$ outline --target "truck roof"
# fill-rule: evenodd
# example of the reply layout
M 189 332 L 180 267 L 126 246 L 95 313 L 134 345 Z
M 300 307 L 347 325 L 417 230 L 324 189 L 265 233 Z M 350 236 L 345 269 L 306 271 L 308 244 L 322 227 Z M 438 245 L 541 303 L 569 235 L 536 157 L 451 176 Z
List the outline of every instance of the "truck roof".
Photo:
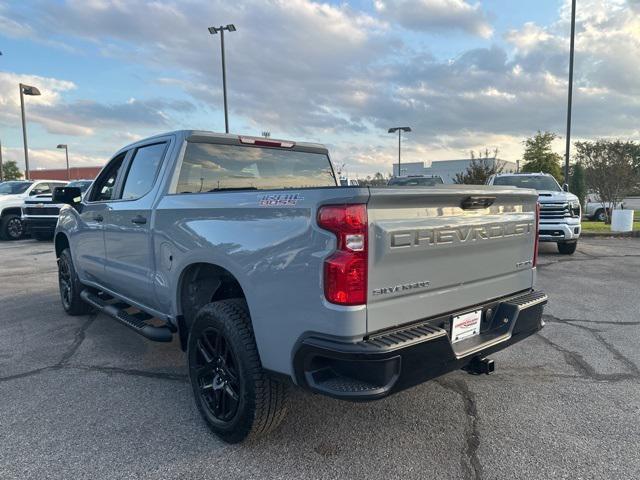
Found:
M 542 172 L 533 172 L 515 173 L 511 173 L 505 172 L 507 173 L 497 173 L 492 176 L 498 177 L 503 176 L 553 176 L 549 174 Z
M 156 138 L 164 137 L 174 135 L 186 139 L 190 137 L 199 137 L 204 138 L 208 137 L 214 140 L 236 141 L 240 142 L 240 138 L 259 140 L 266 142 L 273 142 L 294 143 L 296 147 L 313 150 L 319 150 L 324 152 L 328 152 L 327 147 L 322 144 L 310 142 L 301 142 L 292 140 L 268 138 L 263 137 L 231 133 L 224 133 L 201 130 L 194 130 L 184 129 L 161 133 L 133 142 L 120 150 L 124 150 L 141 142 Z

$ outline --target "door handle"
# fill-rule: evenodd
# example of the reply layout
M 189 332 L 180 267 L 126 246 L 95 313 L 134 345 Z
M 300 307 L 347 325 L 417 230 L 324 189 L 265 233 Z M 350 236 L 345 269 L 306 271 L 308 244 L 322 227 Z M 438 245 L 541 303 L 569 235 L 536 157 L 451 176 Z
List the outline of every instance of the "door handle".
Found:
M 131 221 L 132 223 L 141 225 L 146 224 L 147 220 L 146 218 L 140 215 L 137 216 L 131 219 Z
M 104 219 L 102 215 L 98 214 L 93 217 L 93 220 L 97 222 L 102 222 Z

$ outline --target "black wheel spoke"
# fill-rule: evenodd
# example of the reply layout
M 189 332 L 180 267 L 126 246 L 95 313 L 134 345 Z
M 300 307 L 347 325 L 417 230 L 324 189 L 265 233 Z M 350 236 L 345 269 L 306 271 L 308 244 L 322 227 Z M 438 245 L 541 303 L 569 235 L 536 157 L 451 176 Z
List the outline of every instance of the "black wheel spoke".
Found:
M 227 422 L 233 419 L 238 409 L 240 394 L 240 384 L 235 364 L 234 355 L 229 343 L 224 335 L 220 330 L 213 328 L 206 328 L 196 341 L 196 356 L 195 361 L 191 369 L 193 377 L 199 387 L 198 389 L 203 404 L 214 418 L 220 421 Z

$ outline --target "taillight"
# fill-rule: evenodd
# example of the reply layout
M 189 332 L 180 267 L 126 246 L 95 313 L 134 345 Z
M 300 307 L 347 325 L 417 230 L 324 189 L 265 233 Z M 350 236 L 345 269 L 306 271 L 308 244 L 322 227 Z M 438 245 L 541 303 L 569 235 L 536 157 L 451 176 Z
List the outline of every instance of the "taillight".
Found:
M 536 268 L 538 258 L 539 240 L 539 236 L 540 214 L 540 204 L 538 201 L 536 204 L 536 225 L 535 232 L 534 249 L 532 262 L 532 266 Z
M 342 305 L 361 305 L 366 303 L 367 297 L 367 284 L 368 254 L 367 235 L 368 225 L 366 204 L 351 204 L 349 205 L 331 205 L 321 207 L 318 212 L 317 222 L 320 227 L 335 234 L 337 239 L 337 251 L 325 260 L 324 269 L 324 291 L 326 299 L 332 303 Z

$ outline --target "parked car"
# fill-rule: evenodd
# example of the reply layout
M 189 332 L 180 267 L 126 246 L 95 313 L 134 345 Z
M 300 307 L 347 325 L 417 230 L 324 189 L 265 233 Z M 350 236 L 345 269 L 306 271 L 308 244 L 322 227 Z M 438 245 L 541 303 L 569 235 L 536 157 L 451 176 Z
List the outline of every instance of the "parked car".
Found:
M 444 183 L 442 178 L 439 176 L 415 175 L 410 175 L 412 176 L 393 177 L 388 181 L 387 186 L 432 186 L 441 185 Z
M 539 237 L 541 242 L 555 242 L 560 254 L 574 254 L 581 231 L 581 207 L 578 197 L 568 192 L 568 186 L 561 187 L 552 175 L 541 173 L 506 173 L 493 175 L 486 181 L 488 185 L 514 186 L 520 188 L 527 188 L 536 190 L 539 194 L 540 212 L 540 218 Z
M 585 200 L 585 205 L 584 209 L 583 216 L 591 220 L 604 222 L 606 219 L 606 213 L 608 209 L 608 205 L 607 208 L 600 199 L 597 194 L 588 194 Z M 624 209 L 625 205 L 623 201 L 615 204 L 613 209 Z M 609 210 L 609 214 L 611 213 Z
M 50 194 L 55 186 L 64 186 L 67 182 L 51 180 L 38 180 L 36 181 L 7 181 L 0 184 L 0 239 L 5 240 L 15 240 L 21 238 L 25 232 L 25 228 L 21 216 L 21 211 L 24 201 L 28 198 L 43 194 Z
M 52 200 L 52 193 L 42 194 L 27 198 L 22 207 L 22 220 L 26 233 L 31 235 L 35 239 L 39 241 L 47 241 L 53 238 L 58 218 L 59 210 L 62 205 L 53 203 Z M 76 180 L 67 184 L 67 186 L 76 187 L 84 194 L 92 182 L 91 180 Z
M 196 131 L 177 131 L 139 141 L 116 152 L 81 200 L 79 188 L 56 188 L 54 202 L 67 203 L 60 212 L 55 239 L 62 306 L 69 315 L 85 314 L 93 307 L 152 341 L 170 341 L 175 334 L 187 355 L 188 371 L 197 407 L 211 429 L 228 443 L 263 434 L 275 428 L 284 416 L 287 384 L 291 382 L 314 392 L 345 400 L 375 400 L 459 368 L 489 374 L 494 363 L 486 357 L 539 331 L 546 294 L 533 290 L 537 253 L 536 216 L 537 194 L 531 190 L 463 185 L 400 189 L 339 186 L 332 171 L 327 149 L 323 145 Z

